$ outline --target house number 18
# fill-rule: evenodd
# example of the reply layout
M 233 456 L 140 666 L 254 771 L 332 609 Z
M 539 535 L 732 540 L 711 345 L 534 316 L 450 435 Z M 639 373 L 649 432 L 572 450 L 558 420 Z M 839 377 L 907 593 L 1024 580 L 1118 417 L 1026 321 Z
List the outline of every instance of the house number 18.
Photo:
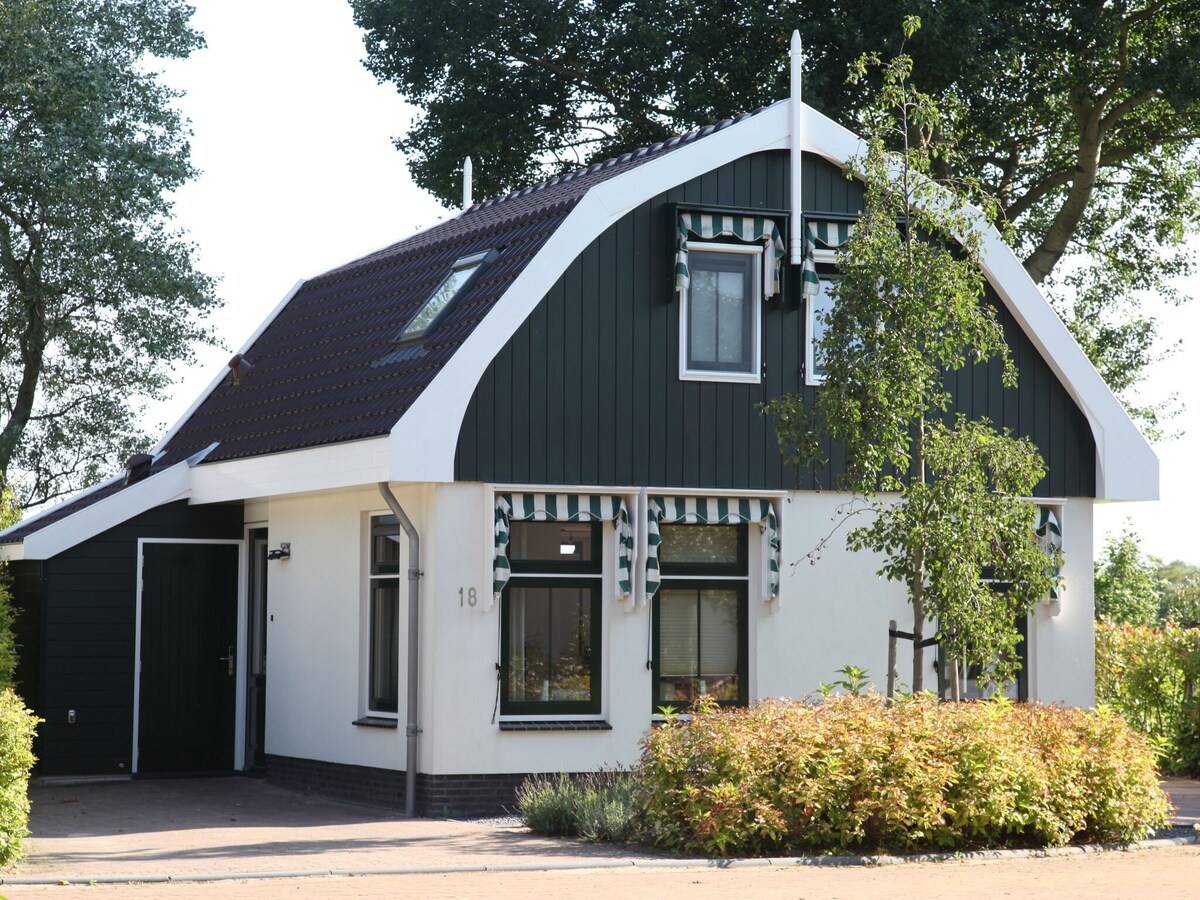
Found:
M 460 587 L 458 591 L 460 602 L 460 607 L 467 605 L 475 607 L 478 601 L 477 590 L 474 586 L 467 589 Z

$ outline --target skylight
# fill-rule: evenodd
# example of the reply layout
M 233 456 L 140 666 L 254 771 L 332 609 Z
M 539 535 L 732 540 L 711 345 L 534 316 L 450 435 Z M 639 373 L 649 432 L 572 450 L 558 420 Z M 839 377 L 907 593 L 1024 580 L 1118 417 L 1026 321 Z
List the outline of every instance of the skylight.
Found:
M 401 340 L 421 336 L 432 326 L 439 316 L 451 303 L 467 284 L 482 265 L 487 262 L 491 251 L 486 251 L 457 260 L 449 274 L 415 315 L 400 335 Z

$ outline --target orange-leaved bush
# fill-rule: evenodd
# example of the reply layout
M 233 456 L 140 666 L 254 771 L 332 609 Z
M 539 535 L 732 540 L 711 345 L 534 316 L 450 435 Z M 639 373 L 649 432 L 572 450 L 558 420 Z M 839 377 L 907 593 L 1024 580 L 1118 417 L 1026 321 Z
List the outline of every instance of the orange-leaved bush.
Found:
M 817 852 L 912 852 L 1012 846 L 1056 846 L 1074 842 L 1121 842 L 1141 839 L 1168 822 L 1170 806 L 1159 786 L 1149 743 L 1114 714 L 996 701 L 944 704 L 920 696 L 888 705 L 881 697 L 841 695 L 818 703 L 767 702 L 745 709 L 721 709 L 702 702 L 688 721 L 675 719 L 647 734 L 637 770 L 643 833 L 654 844 L 680 852 L 721 856 Z

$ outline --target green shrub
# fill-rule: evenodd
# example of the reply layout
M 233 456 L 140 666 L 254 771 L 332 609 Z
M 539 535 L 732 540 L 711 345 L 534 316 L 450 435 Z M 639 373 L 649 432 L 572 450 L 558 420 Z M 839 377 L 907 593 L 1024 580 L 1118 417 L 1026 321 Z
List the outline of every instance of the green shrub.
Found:
M 584 776 L 579 781 L 577 787 L 578 792 L 575 808 L 578 835 L 589 842 L 623 843 L 633 839 L 635 835 L 636 802 L 634 782 L 626 773 L 605 771 Z
M 526 825 L 536 833 L 548 836 L 574 836 L 577 832 L 577 822 L 574 810 L 577 792 L 575 786 L 568 776 L 561 773 L 556 776 L 531 776 L 521 784 L 516 793 L 517 808 Z
M 1158 754 L 1160 767 L 1175 774 L 1200 774 L 1200 701 L 1196 695 L 1200 685 L 1200 628 L 1181 628 L 1171 625 L 1160 628 L 1109 625 L 1099 623 L 1095 626 L 1097 702 L 1118 711 L 1131 726 L 1149 737 Z
M 11 593 L 6 565 L 0 561 L 0 689 L 10 688 L 14 686 L 16 669 L 18 661 L 17 646 L 14 630 L 14 620 L 13 597 Z
M 0 692 L 0 865 L 7 865 L 21 856 L 21 839 L 28 833 L 27 824 L 29 811 L 28 788 L 29 775 L 35 759 L 31 749 L 36 725 L 40 720 L 26 708 L 23 700 L 10 689 L 5 689 Z
M 644 835 L 651 842 L 676 851 L 708 855 L 768 855 L 799 852 L 910 852 L 1009 846 L 1053 846 L 1075 841 L 1128 841 L 1142 838 L 1168 821 L 1169 805 L 1158 783 L 1148 743 L 1114 715 L 994 701 L 942 705 L 921 696 L 889 706 L 879 697 L 842 695 L 818 704 L 765 703 L 748 709 L 724 710 L 701 704 L 687 724 L 676 721 L 647 734 L 636 774 Z
M 518 810 L 526 825 L 536 833 L 548 836 L 580 837 L 591 842 L 624 842 L 632 838 L 635 813 L 634 787 L 628 775 L 621 772 L 604 771 L 572 777 L 561 773 L 555 776 L 531 775 L 518 789 L 516 794 Z

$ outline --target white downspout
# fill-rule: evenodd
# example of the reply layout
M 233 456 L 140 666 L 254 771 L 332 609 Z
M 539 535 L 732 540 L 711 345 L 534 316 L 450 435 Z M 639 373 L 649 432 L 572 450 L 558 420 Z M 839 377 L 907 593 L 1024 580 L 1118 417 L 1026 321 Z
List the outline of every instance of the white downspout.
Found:
M 415 818 L 415 809 L 418 739 L 421 730 L 418 724 L 419 622 L 420 578 L 420 540 L 418 532 L 386 482 L 378 483 L 380 493 L 408 538 L 408 646 L 407 650 L 406 759 L 405 814 L 407 818 Z
M 791 211 L 789 235 L 790 264 L 802 265 L 804 248 L 801 230 L 802 208 L 801 162 L 802 124 L 802 93 L 801 76 L 802 54 L 801 38 L 798 30 L 794 30 L 791 37 L 790 58 L 790 92 L 789 113 L 791 146 L 790 159 L 790 205 Z

